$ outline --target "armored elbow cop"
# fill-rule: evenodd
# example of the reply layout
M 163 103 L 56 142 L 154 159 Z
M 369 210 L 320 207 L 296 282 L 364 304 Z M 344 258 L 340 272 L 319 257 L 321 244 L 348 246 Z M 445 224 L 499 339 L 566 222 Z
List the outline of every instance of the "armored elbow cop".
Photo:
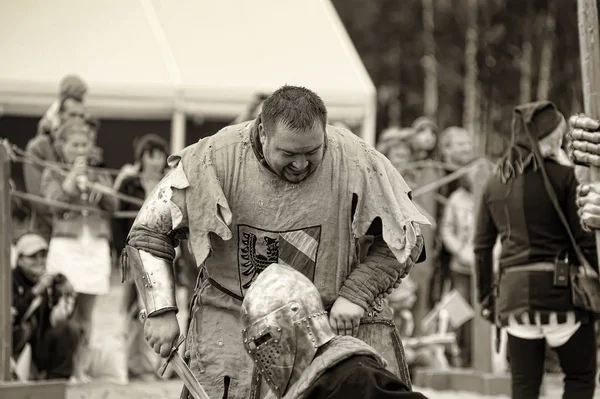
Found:
M 153 255 L 143 250 L 127 245 L 124 251 L 124 256 L 122 260 L 125 273 L 124 277 L 125 279 L 127 274 L 131 276 L 142 299 L 148 316 L 157 315 L 169 311 L 178 311 L 175 296 L 175 286 L 173 266 L 171 262 Z

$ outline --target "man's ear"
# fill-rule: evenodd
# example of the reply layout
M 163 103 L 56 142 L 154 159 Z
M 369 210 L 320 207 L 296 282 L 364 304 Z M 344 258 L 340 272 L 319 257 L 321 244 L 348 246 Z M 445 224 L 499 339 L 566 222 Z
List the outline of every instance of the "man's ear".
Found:
M 262 145 L 264 146 L 266 142 L 266 132 L 264 128 L 262 121 L 258 126 L 259 139 L 261 144 Z

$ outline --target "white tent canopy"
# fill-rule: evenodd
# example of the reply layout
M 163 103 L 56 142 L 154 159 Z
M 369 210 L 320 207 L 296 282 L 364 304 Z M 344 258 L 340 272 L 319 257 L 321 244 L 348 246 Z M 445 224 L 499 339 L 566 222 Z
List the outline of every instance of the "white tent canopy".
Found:
M 101 117 L 159 119 L 173 117 L 173 149 L 181 148 L 184 141 L 184 116 L 234 118 L 240 114 L 257 92 L 269 92 L 285 84 L 303 85 L 314 90 L 324 99 L 332 119 L 363 124 L 362 136 L 373 145 L 375 122 L 375 89 L 350 40 L 329 0 L 179 0 L 104 0 L 100 1 L 66 0 L 51 2 L 40 0 L 0 0 L 0 105 L 7 115 L 40 115 L 56 97 L 58 81 L 67 73 L 76 73 L 83 77 L 90 87 L 87 103 L 91 111 Z

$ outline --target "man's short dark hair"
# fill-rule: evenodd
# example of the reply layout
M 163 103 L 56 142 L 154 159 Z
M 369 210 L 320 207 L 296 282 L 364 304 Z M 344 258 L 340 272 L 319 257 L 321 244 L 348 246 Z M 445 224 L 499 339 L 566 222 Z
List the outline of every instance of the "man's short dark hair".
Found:
M 327 110 L 323 101 L 316 93 L 304 87 L 285 85 L 277 90 L 270 96 L 264 102 L 261 114 L 262 123 L 271 129 L 279 122 L 291 129 L 301 131 L 313 128 L 316 122 L 320 122 L 321 126 L 325 129 L 327 122 Z

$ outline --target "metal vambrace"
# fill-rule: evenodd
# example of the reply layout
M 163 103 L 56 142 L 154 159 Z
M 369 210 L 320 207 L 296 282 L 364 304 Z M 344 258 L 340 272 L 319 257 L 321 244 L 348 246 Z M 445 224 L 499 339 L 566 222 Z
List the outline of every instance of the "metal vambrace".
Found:
M 124 267 L 132 277 L 138 292 L 143 301 L 148 317 L 155 316 L 170 311 L 178 312 L 175 296 L 175 283 L 173 267 L 172 263 L 157 257 L 143 250 L 139 250 L 131 246 L 127 245 L 125 249 L 126 258 Z

